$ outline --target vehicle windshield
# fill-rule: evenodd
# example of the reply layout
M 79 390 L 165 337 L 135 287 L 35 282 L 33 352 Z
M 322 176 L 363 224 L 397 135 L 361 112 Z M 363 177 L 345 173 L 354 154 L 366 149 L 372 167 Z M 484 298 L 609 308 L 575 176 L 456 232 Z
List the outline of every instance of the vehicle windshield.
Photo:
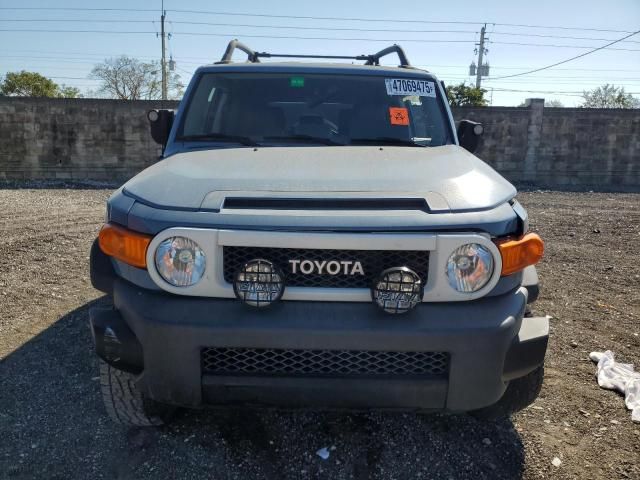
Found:
M 189 102 L 177 134 L 177 141 L 228 142 L 249 145 L 276 143 L 317 143 L 327 145 L 370 145 L 437 146 L 452 142 L 447 116 L 435 82 L 427 78 L 403 78 L 392 73 L 386 76 L 266 73 L 206 73 L 201 76 Z

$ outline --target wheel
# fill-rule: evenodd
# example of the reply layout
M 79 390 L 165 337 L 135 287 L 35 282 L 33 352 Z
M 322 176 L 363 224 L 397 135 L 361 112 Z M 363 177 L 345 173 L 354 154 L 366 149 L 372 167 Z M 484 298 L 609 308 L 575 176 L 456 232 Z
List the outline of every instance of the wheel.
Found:
M 494 404 L 484 408 L 471 412 L 472 415 L 482 419 L 493 419 L 505 417 L 524 409 L 535 401 L 542 387 L 544 374 L 544 366 L 540 366 L 535 370 L 524 376 L 510 381 L 502 398 Z
M 122 425 L 143 427 L 158 426 L 165 424 L 169 419 L 175 409 L 170 406 L 161 404 L 148 398 L 136 388 L 134 381 L 135 375 L 114 368 L 100 359 L 100 373 L 101 391 L 106 410 L 110 418 L 115 422 Z

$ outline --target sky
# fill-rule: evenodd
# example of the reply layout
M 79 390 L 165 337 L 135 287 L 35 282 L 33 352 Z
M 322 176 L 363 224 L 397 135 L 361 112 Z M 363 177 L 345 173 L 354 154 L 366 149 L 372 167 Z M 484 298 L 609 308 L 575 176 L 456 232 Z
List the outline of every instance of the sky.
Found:
M 405 0 L 401 2 L 373 0 L 364 1 L 326 0 L 319 1 L 243 0 L 216 2 L 201 0 L 165 0 L 166 27 L 170 35 L 166 52 L 176 61 L 176 71 L 187 84 L 198 65 L 219 60 L 229 40 L 237 37 L 255 50 L 277 53 L 352 55 L 375 52 L 392 43 L 398 43 L 404 48 L 412 64 L 429 70 L 448 84 L 476 83 L 468 74 L 482 26 L 486 24 L 487 50 L 485 57 L 490 66 L 490 76 L 482 80 L 492 105 L 515 106 L 532 97 L 559 101 L 565 106 L 577 106 L 582 102 L 581 93 L 606 83 L 623 87 L 640 99 L 640 33 L 629 39 L 562 65 L 535 73 L 508 78 L 497 78 L 522 73 L 562 61 L 600 47 L 640 29 L 640 0 L 548 0 L 526 1 L 502 0 L 439 2 Z M 79 0 L 0 0 L 0 77 L 10 71 L 36 71 L 62 84 L 79 87 L 81 91 L 95 90 L 97 82 L 88 78 L 91 67 L 107 58 L 126 54 L 145 61 L 158 60 L 161 54 L 160 23 L 162 0 L 113 0 L 106 2 Z M 384 64 L 395 64 L 390 57 Z

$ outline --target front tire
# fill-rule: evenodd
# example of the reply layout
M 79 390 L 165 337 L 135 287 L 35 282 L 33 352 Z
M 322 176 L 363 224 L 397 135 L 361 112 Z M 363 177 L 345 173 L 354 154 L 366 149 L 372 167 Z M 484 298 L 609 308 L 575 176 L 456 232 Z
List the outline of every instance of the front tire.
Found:
M 175 408 L 154 401 L 146 397 L 135 385 L 135 378 L 133 374 L 116 369 L 100 359 L 100 378 L 102 398 L 109 417 L 116 423 L 126 426 L 148 427 L 164 425 L 169 419 Z

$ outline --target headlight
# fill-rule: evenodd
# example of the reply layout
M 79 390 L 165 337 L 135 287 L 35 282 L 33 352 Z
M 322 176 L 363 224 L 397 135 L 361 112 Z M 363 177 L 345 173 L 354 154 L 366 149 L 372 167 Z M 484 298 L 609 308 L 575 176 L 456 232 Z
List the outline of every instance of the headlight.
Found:
M 164 280 L 175 286 L 182 287 L 190 286 L 196 284 L 202 277 L 204 273 L 206 264 L 205 253 L 196 242 L 184 237 L 171 237 L 161 242 L 158 246 L 155 253 L 155 265 L 157 270 Z
M 488 248 L 476 243 L 459 246 L 450 256 L 447 263 L 447 274 L 450 286 L 460 292 L 470 293 L 479 290 L 486 285 L 491 278 L 494 270 L 494 261 L 492 253 L 488 249 Z

